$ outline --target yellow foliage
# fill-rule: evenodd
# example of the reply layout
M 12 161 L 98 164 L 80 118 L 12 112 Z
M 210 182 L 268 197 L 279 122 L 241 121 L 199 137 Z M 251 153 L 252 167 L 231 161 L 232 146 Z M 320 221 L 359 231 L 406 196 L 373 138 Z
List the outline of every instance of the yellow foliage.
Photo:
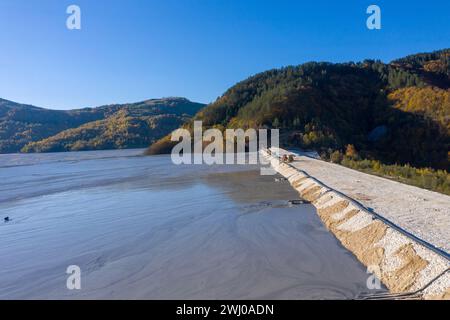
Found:
M 423 114 L 436 121 L 446 129 L 450 134 L 450 90 L 446 90 L 437 88 L 426 87 L 422 88 L 414 87 L 405 88 L 396 90 L 388 95 L 388 97 L 392 102 L 395 108 L 408 112 Z
M 348 157 L 352 158 L 356 158 L 358 155 L 358 154 L 355 147 L 353 146 L 355 145 L 350 144 L 346 146 L 346 150 L 345 155 Z

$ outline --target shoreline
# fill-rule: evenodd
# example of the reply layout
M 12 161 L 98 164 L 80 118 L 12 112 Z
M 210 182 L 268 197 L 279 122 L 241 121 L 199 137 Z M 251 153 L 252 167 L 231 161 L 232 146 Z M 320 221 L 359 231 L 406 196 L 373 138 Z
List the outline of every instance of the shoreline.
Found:
M 302 163 L 296 158 L 292 165 L 279 162 L 277 158 L 264 151 L 260 152 L 268 159 L 275 170 L 287 179 L 293 188 L 298 191 L 301 197 L 311 202 L 316 208 L 319 216 L 326 227 L 341 243 L 347 249 L 385 284 L 392 294 L 418 293 L 416 295 L 426 299 L 450 299 L 450 263 L 448 258 L 429 248 L 413 238 L 409 237 L 399 230 L 405 229 L 376 211 L 368 209 L 365 205 L 339 191 L 325 181 L 326 175 L 319 180 L 302 168 Z M 272 150 L 280 155 L 287 153 L 284 149 Z M 320 160 L 310 159 L 317 167 Z M 433 243 L 431 244 L 439 250 L 446 251 Z M 409 232 L 413 237 L 415 232 Z M 357 172 L 360 176 L 365 174 Z M 357 190 L 359 186 L 355 186 Z

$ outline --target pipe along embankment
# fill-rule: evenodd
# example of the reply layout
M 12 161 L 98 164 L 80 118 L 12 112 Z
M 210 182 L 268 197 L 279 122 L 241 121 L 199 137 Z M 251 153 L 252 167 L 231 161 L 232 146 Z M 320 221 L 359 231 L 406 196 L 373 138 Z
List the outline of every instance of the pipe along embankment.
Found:
M 333 233 L 343 246 L 353 253 L 361 263 L 377 276 L 390 291 L 393 297 L 403 297 L 409 294 L 426 299 L 450 299 L 450 262 L 448 254 L 402 229 L 376 213 L 369 210 L 356 201 L 333 189 L 307 174 L 306 172 L 280 161 L 278 156 L 274 155 L 277 150 L 269 153 L 265 150 L 260 150 L 261 154 L 267 159 L 275 170 L 289 181 L 293 188 L 299 192 L 300 197 L 311 202 L 316 207 L 317 212 L 325 226 Z

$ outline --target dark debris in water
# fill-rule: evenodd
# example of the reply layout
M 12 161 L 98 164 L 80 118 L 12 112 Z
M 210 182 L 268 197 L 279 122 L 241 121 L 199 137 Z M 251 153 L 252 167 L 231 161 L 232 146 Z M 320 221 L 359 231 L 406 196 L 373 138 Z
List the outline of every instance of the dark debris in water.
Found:
M 310 202 L 306 200 L 301 199 L 298 199 L 294 200 L 290 200 L 287 202 L 291 205 L 309 204 Z

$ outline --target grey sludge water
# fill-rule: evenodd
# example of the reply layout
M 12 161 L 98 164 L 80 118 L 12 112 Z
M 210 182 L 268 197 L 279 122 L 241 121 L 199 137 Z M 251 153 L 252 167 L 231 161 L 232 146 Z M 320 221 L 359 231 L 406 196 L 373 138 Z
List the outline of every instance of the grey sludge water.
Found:
M 324 227 L 310 205 L 289 206 L 286 201 L 299 197 L 287 183 L 275 183 L 272 176 L 260 176 L 257 166 L 173 166 L 168 156 L 140 157 L 141 150 L 84 152 L 46 155 L 27 155 L 26 160 L 13 155 L 0 155 L 0 215 L 10 217 L 9 223 L 0 223 L 0 299 L 25 298 L 89 299 L 100 298 L 135 299 L 342 299 L 355 297 L 360 291 L 366 291 L 366 270 L 352 255 L 348 253 Z M 66 289 L 66 267 L 77 264 L 81 270 L 81 290 Z

